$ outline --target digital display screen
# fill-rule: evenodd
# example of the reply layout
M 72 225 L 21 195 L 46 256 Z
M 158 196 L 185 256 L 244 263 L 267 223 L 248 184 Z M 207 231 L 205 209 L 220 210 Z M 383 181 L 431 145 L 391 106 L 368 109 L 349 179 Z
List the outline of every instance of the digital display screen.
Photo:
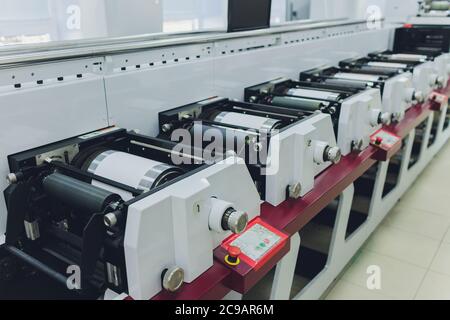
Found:
M 270 27 L 271 7 L 271 0 L 229 0 L 228 17 L 228 32 L 232 32 L 241 31 L 261 29 Z

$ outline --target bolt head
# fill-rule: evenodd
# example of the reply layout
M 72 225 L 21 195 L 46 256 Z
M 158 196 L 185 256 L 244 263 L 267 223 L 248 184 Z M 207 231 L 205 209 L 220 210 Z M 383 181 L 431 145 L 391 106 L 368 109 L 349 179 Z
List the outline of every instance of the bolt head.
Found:
M 182 268 L 178 267 L 172 267 L 165 272 L 162 283 L 164 289 L 170 292 L 175 292 L 179 290 L 183 284 L 184 282 L 184 271 Z
M 9 173 L 6 177 L 7 183 L 9 184 L 13 184 L 17 183 L 18 180 L 16 175 L 13 173 Z
M 295 183 L 297 184 L 290 185 L 288 188 L 289 193 L 289 197 L 293 199 L 299 199 L 301 195 L 301 189 L 302 191 L 301 184 L 299 183 Z
M 114 213 L 109 213 L 104 216 L 104 224 L 108 227 L 114 227 L 117 223 L 118 222 L 117 217 Z
M 171 131 L 173 126 L 170 124 L 164 124 L 162 127 L 162 131 L 165 133 L 169 132 Z

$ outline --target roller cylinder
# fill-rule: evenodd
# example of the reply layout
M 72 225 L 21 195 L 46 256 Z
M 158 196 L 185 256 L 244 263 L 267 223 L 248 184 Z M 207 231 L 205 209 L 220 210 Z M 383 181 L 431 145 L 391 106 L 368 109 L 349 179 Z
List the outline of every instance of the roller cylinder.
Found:
M 182 171 L 180 168 L 160 162 L 137 156 L 128 153 L 111 150 L 100 153 L 84 165 L 88 172 L 123 184 L 142 191 L 147 192 L 181 175 Z M 93 179 L 92 184 L 103 189 L 119 194 L 123 200 L 127 201 L 133 198 L 131 194 Z
M 450 10 L 450 2 L 448 1 L 432 1 L 430 4 L 430 8 L 431 10 L 440 11 L 445 11 Z
M 272 98 L 272 105 L 289 108 L 297 109 L 314 112 L 321 109 L 323 106 L 323 102 L 319 101 L 301 98 L 293 97 L 285 97 L 277 96 Z
M 114 193 L 59 173 L 54 173 L 43 179 L 43 186 L 46 193 L 52 197 L 57 199 L 65 204 L 90 213 L 98 213 L 103 212 L 106 207 L 110 204 L 121 200 L 120 196 Z
M 213 122 L 221 123 L 225 125 L 235 125 L 263 132 L 270 132 L 273 130 L 278 129 L 282 124 L 280 120 L 263 117 L 245 114 L 234 112 L 221 112 L 211 120 L 215 121 Z

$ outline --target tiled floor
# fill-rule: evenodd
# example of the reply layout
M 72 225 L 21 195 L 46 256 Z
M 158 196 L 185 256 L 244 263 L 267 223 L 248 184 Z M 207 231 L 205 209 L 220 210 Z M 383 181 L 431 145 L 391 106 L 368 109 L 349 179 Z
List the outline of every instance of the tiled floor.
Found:
M 450 299 L 450 143 L 439 154 L 372 236 L 356 258 L 326 297 L 331 300 L 340 300 L 357 299 L 361 300 L 384 299 Z M 372 279 L 368 273 L 370 266 L 379 267 L 379 289 L 368 290 L 368 279 Z

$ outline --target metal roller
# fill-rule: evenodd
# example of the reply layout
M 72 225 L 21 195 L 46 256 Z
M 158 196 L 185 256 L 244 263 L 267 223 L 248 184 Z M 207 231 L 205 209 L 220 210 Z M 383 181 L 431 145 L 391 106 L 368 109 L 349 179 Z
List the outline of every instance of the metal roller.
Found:
M 430 9 L 432 10 L 441 11 L 445 11 L 450 10 L 450 2 L 445 0 L 446 1 L 432 1 L 430 4 Z
M 156 161 L 137 156 L 123 152 L 108 150 L 97 155 L 93 160 L 89 162 L 87 171 L 93 174 L 110 179 L 140 190 L 147 192 L 181 175 L 182 171 L 180 168 Z M 133 198 L 132 194 L 100 182 L 93 180 L 92 185 L 117 193 L 126 201 Z
M 365 65 L 361 67 L 361 70 L 374 73 L 378 73 L 383 75 L 388 74 L 397 73 L 399 72 L 399 68 L 391 67 L 387 67 L 373 66 Z
M 339 93 L 326 91 L 319 90 L 315 90 L 300 88 L 292 88 L 294 89 L 289 89 L 286 93 L 287 95 L 306 98 L 315 99 L 325 100 L 338 101 L 341 99 L 341 95 Z
M 354 73 L 348 73 L 343 72 L 339 73 L 336 73 L 334 76 L 335 79 L 340 79 L 358 81 L 375 82 L 380 80 L 381 75 L 362 74 Z
M 58 173 L 53 173 L 43 179 L 43 187 L 47 194 L 70 206 L 77 208 L 89 213 L 98 213 L 103 212 L 106 207 L 110 204 L 121 200 L 121 197 L 117 194 L 87 183 L 83 182 L 71 177 Z
M 367 83 L 364 83 L 360 81 L 356 81 L 341 79 L 326 79 L 325 82 L 326 84 L 343 86 L 347 86 L 350 88 L 357 88 L 363 90 L 367 88 Z
M 238 126 L 264 132 L 271 132 L 271 131 L 279 128 L 283 124 L 280 120 L 269 118 L 251 115 L 234 112 L 221 112 L 211 120 L 218 123 Z
M 367 66 L 384 68 L 399 69 L 404 69 L 408 67 L 408 64 L 389 62 L 369 62 L 368 61 Z
M 321 109 L 324 105 L 325 104 L 321 101 L 308 99 L 295 97 L 291 97 L 285 96 L 286 97 L 279 96 L 275 96 L 272 100 L 272 104 L 277 106 L 298 109 L 314 112 Z
M 387 60 L 409 61 L 414 62 L 423 62 L 427 60 L 427 56 L 426 55 L 408 54 L 392 54 L 390 55 L 382 55 L 387 58 L 389 59 Z

